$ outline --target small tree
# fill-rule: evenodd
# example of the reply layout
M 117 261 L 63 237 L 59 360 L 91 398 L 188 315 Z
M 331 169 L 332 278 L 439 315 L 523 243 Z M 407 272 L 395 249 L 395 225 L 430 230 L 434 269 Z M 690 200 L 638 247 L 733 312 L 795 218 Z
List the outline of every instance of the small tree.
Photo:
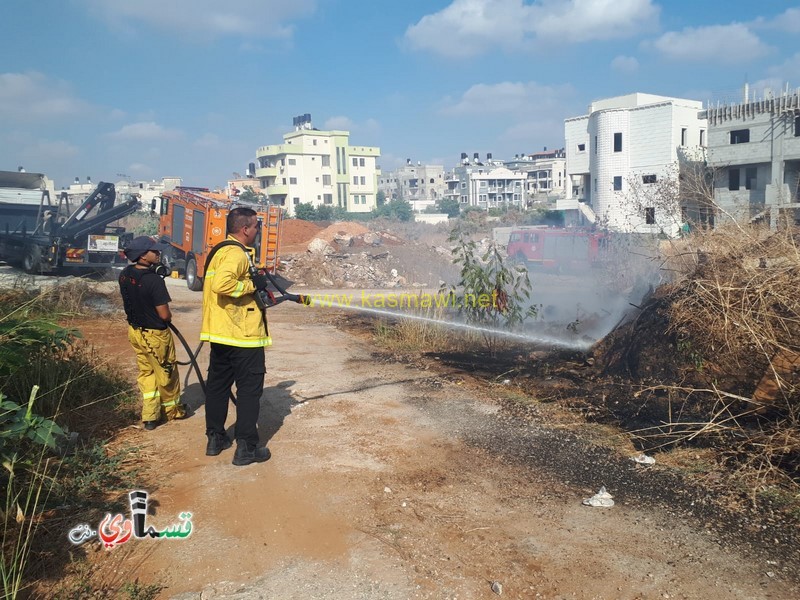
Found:
M 260 193 L 256 193 L 249 185 L 239 194 L 238 198 L 240 202 L 259 204 L 266 203 L 268 199 L 264 195 Z
M 381 191 L 378 191 L 376 195 L 376 204 L 379 208 L 380 207 L 384 205 L 386 201 L 386 196 L 385 192 Z
M 451 218 L 459 216 L 460 212 L 460 202 L 454 198 L 448 198 L 440 198 L 436 203 L 436 207 L 439 212 L 447 214 Z
M 407 201 L 400 199 L 394 199 L 372 211 L 375 217 L 381 217 L 395 219 L 402 221 L 409 221 L 413 214 L 413 210 L 411 206 Z
M 333 220 L 334 210 L 332 206 L 326 205 L 319 205 L 315 210 L 316 214 L 313 220 L 322 221 L 329 221 Z
M 311 221 L 316 220 L 317 216 L 317 211 L 311 203 L 300 203 L 294 207 L 295 218 L 299 219 Z
M 505 330 L 510 331 L 522 325 L 527 319 L 536 317 L 538 311 L 530 302 L 532 287 L 527 270 L 520 266 L 510 266 L 494 243 L 490 243 L 485 253 L 480 256 L 476 243 L 468 239 L 460 228 L 454 228 L 448 240 L 456 244 L 453 250 L 454 262 L 461 267 L 459 284 L 448 289 L 452 304 L 464 317 L 468 324 L 486 328 L 481 334 L 488 350 L 493 353 L 498 349 L 499 337 L 495 331 Z

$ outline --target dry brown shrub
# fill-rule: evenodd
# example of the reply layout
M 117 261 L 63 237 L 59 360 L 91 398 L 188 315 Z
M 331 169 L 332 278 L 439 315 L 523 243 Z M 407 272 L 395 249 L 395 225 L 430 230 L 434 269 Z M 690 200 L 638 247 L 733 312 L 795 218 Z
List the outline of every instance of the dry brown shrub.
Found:
M 667 334 L 675 340 L 676 354 L 664 361 L 688 361 L 694 367 L 690 376 L 681 384 L 648 386 L 640 395 L 658 389 L 669 392 L 671 417 L 670 422 L 638 432 L 651 444 L 662 443 L 670 444 L 707 438 L 722 444 L 740 463 L 753 467 L 759 484 L 778 475 L 800 483 L 800 288 L 800 229 L 792 225 L 772 231 L 765 227 L 745 228 L 732 224 L 670 243 L 664 263 L 675 279 L 666 295 Z M 691 403 L 692 411 L 684 410 Z

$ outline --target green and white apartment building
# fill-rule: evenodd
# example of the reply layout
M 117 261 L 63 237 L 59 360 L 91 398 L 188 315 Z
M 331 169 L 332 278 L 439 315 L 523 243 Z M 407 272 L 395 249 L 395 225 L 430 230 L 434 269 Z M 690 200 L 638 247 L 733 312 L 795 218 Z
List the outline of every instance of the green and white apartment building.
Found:
M 272 202 L 285 207 L 289 216 L 294 216 L 295 206 L 301 203 L 310 203 L 315 207 L 322 206 L 341 207 L 350 212 L 371 212 L 376 206 L 376 197 L 380 172 L 377 162 L 381 150 L 377 147 L 350 145 L 348 131 L 320 131 L 312 128 L 310 114 L 294 118 L 295 130 L 284 135 L 282 144 L 263 146 L 256 151 L 256 177 L 260 183 L 261 191 Z

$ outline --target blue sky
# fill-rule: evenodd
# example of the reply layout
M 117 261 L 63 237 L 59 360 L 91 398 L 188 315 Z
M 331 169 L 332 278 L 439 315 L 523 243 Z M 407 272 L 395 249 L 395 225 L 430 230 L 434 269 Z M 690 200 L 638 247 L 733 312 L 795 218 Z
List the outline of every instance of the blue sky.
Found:
M 800 86 L 800 3 L 783 1 L 695 0 L 99 0 L 1 0 L 3 34 L 0 38 L 0 169 L 45 172 L 61 187 L 76 177 L 116 182 L 120 173 L 137 180 L 181 176 L 185 185 L 220 186 L 235 172 L 243 173 L 260 145 L 280 143 L 296 115 L 311 112 L 315 128 L 351 130 L 351 144 L 381 147 L 384 172 L 410 159 L 453 167 L 462 152 L 492 152 L 496 159 L 563 145 L 563 118 L 584 114 L 591 100 L 637 91 L 713 101 L 738 99 L 745 80 L 756 89 Z

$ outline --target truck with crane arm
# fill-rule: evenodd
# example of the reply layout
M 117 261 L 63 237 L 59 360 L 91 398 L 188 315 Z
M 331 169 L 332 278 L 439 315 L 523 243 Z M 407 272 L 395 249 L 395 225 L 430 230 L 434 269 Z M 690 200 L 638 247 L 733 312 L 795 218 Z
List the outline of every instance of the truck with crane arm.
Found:
M 117 196 L 114 184 L 101 182 L 73 211 L 68 195 L 64 191 L 54 200 L 44 185 L 44 175 L 39 173 L 0 171 L 0 260 L 19 265 L 28 273 L 60 273 L 68 270 L 97 271 L 128 264 L 121 250 L 132 235 L 120 227 L 111 227 L 111 223 L 138 210 L 141 204 L 138 198 L 130 197 L 116 205 Z

